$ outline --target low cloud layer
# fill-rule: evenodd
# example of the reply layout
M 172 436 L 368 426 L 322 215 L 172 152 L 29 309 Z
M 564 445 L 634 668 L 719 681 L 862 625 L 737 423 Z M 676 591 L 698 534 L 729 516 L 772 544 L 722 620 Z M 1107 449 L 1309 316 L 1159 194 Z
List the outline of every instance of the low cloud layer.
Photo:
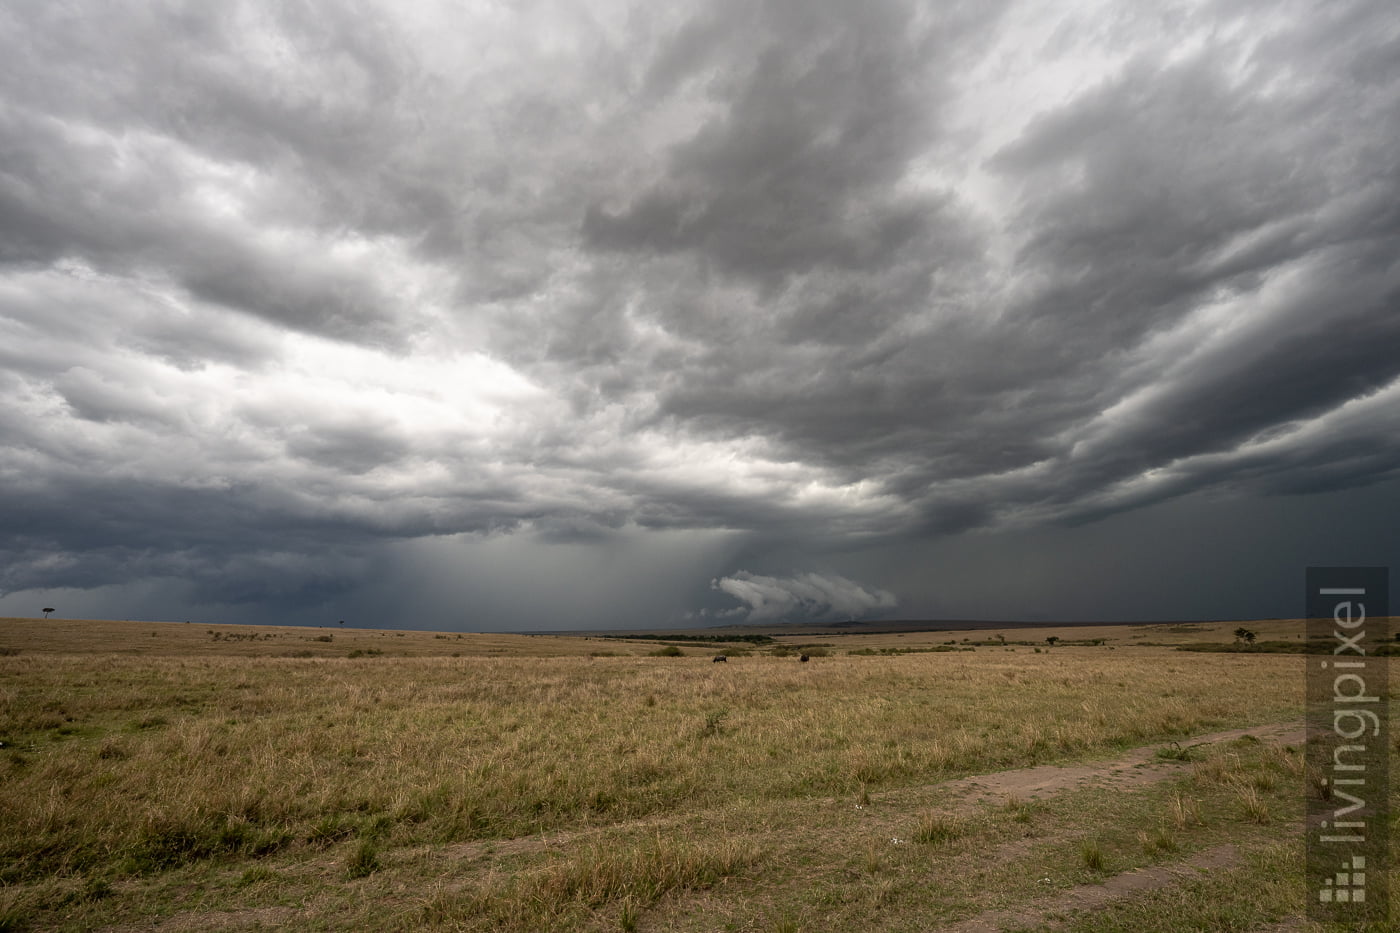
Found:
M 47 593 L 143 593 L 100 612 L 161 605 L 247 621 L 344 611 L 410 582 L 397 556 L 421 544 L 515 537 L 521 563 L 553 561 L 562 542 L 616 557 L 650 534 L 668 554 L 689 534 L 711 555 L 667 596 L 676 614 L 707 604 L 709 580 L 826 566 L 901 596 L 900 611 L 926 615 L 928 567 L 866 575 L 870 549 L 926 550 L 1111 521 L 1128 549 L 1139 539 L 1121 517 L 1204 501 L 1246 504 L 1388 489 L 1400 476 L 1400 23 L 1387 2 L 1183 0 L 1150 6 L 1010 0 L 959 6 L 902 2 L 539 3 L 510 6 L 244 3 L 123 9 L 95 2 L 12 4 L 0 14 L 0 611 L 21 611 Z M 593 570 L 652 622 L 667 604 L 616 558 Z M 1260 561 L 1306 552 L 1312 530 L 1299 520 L 1292 537 L 1262 547 Z M 495 615 L 503 627 L 552 628 L 538 603 Z M 474 577 L 490 605 L 510 606 L 507 584 Z M 601 603 L 585 624 L 610 625 L 626 609 Z M 1202 572 L 1235 559 L 1201 542 Z M 1400 559 L 1393 544 L 1367 553 L 1374 564 Z
M 741 571 L 736 574 L 712 581 L 711 586 L 744 604 L 741 608 L 722 610 L 715 615 L 721 619 L 738 615 L 748 622 L 783 620 L 854 620 L 890 613 L 899 603 L 893 594 L 877 589 L 865 587 L 844 577 L 811 572 L 784 578 L 758 575 Z

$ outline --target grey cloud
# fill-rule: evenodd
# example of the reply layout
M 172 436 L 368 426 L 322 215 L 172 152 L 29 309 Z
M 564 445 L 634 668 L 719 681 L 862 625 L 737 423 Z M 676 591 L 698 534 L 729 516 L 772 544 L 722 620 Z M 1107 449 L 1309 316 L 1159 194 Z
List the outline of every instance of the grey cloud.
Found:
M 115 133 L 98 140 L 80 142 L 82 133 L 45 119 L 12 115 L 0 127 L 11 154 L 0 174 L 0 260 L 24 267 L 66 260 L 84 261 L 105 272 L 130 275 L 157 269 L 180 284 L 193 296 L 302 330 L 341 338 L 394 343 L 401 336 L 389 323 L 397 315 L 393 300 L 367 270 L 285 241 L 258 242 L 260 230 L 246 221 L 210 216 L 197 191 L 198 184 L 177 152 L 157 144 L 145 149 Z
M 24 4 L 0 11 L 0 586 L 10 591 L 143 580 L 188 581 L 184 598 L 255 607 L 266 602 L 331 605 L 358 577 L 421 543 L 431 554 L 607 553 L 635 536 L 731 535 L 748 543 L 716 557 L 676 601 L 713 599 L 709 578 L 769 591 L 795 611 L 842 604 L 849 583 L 877 610 L 922 578 L 879 578 L 880 590 L 826 575 L 819 581 L 734 571 L 857 565 L 873 542 L 928 543 L 1102 524 L 1202 497 L 1308 497 L 1385 486 L 1395 475 L 1394 420 L 1385 413 L 1400 373 L 1400 56 L 1390 7 L 1384 4 L 1209 2 L 1088 20 L 1072 5 L 776 2 L 390 10 L 373 3 L 113 9 L 96 4 Z
M 295 456 L 351 473 L 364 473 L 380 466 L 398 461 L 411 453 L 411 445 L 407 440 L 394 434 L 392 430 L 363 425 L 334 425 L 320 428 L 298 430 L 288 442 L 288 449 Z
M 1395 162 L 1371 141 L 1396 136 L 1394 75 L 1371 68 L 1366 85 L 1327 84 L 1344 63 L 1392 40 L 1370 27 L 1379 11 L 1354 18 L 1325 43 L 1292 49 L 1302 60 L 1282 60 L 1259 49 L 1251 76 L 1237 80 L 1225 67 L 1237 48 L 1215 47 L 1174 65 L 1148 55 L 1131 61 L 1118 76 L 1038 121 L 990 164 L 1022 187 L 1022 207 L 1010 220 L 1019 240 L 1018 273 L 1037 284 L 1006 306 L 981 309 L 996 325 L 949 320 L 904 331 L 902 344 L 886 350 L 847 340 L 844 353 L 823 358 L 796 352 L 774 335 L 752 332 L 747 346 L 668 392 L 665 410 L 719 430 L 762 431 L 804 459 L 843 465 L 852 476 L 878 476 L 896 493 L 924 500 L 930 527 L 952 532 L 1030 506 L 1072 507 L 1106 485 L 1205 451 L 1227 450 L 1261 432 L 1328 409 L 1387 383 L 1399 371 L 1392 353 L 1394 300 Z M 1181 326 L 1204 307 L 1229 299 L 1262 322 L 1194 367 L 1175 371 L 1170 359 L 1142 360 L 1139 344 Z M 1119 425 L 1095 449 L 1078 443 L 1100 414 L 1125 396 L 1146 389 L 1154 399 L 1126 431 Z M 1268 295 L 1268 283 L 1301 267 L 1299 294 L 1284 302 Z M 942 492 L 949 480 L 1019 471 L 1035 473 Z M 947 298 L 933 289 L 901 306 L 908 313 Z M 952 280 L 975 300 L 982 280 L 974 271 Z M 1349 106 L 1333 112 L 1318 108 L 1325 91 L 1345 98 Z M 883 337 L 881 312 L 865 304 L 860 317 Z M 1282 32 L 1301 41 L 1308 27 L 1296 21 Z M 1337 140 L 1336 160 L 1314 157 Z M 1313 86 L 1297 83 L 1303 74 L 1322 75 Z M 874 363 L 864 368 L 855 346 Z
M 872 614 L 884 614 L 896 608 L 898 602 L 893 594 L 877 589 L 867 588 L 844 577 L 810 572 L 785 578 L 766 576 L 740 571 L 735 574 L 712 581 L 712 588 L 724 593 L 744 604 L 744 608 L 731 611 L 743 613 L 746 622 L 781 620 L 859 618 Z M 720 616 L 732 614 L 721 611 Z
M 711 103 L 720 103 L 717 114 L 665 155 L 665 181 L 637 195 L 621 191 L 609 198 L 620 205 L 592 204 L 583 218 L 583 242 L 596 249 L 635 250 L 647 253 L 691 252 L 718 268 L 776 287 L 789 275 L 824 268 L 867 270 L 888 268 L 924 242 L 943 219 L 942 197 L 896 189 L 914 156 L 935 136 L 940 73 L 962 33 L 946 28 L 919 29 L 910 8 L 892 2 L 867 5 L 773 3 L 755 6 L 722 6 L 683 29 L 652 65 L 649 92 L 652 98 L 691 79 L 707 81 Z
M 949 80 L 978 34 L 996 21 L 994 7 L 964 21 L 923 24 L 905 5 L 796 9 L 778 3 L 747 14 L 719 14 L 730 27 L 719 43 L 713 19 L 701 16 L 658 55 L 650 74 L 653 99 L 689 86 L 683 78 L 709 82 L 709 95 L 725 103 L 699 130 L 660 156 L 665 178 L 642 193 L 598 202 L 584 215 L 583 241 L 599 251 L 635 251 L 643 272 L 627 267 L 631 282 L 642 284 L 646 315 L 684 342 L 685 349 L 665 363 L 657 416 L 679 418 L 701 430 L 762 435 L 788 446 L 794 456 L 860 475 L 929 441 L 928 422 L 946 422 L 939 409 L 954 412 L 969 400 L 947 395 L 960 374 L 928 373 L 929 368 L 964 368 L 948 351 L 977 328 L 946 320 L 932 328 L 921 320 L 930 309 L 983 286 L 978 262 L 983 226 L 952 192 L 910 183 L 915 158 L 939 143 L 940 108 Z M 607 342 L 619 358 L 625 337 Z

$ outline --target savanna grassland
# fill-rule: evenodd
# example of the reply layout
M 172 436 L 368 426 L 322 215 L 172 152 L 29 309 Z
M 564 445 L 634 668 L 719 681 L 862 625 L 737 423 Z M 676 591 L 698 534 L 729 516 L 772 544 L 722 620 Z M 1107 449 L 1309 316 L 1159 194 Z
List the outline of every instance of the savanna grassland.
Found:
M 732 645 L 728 664 L 711 664 L 712 647 L 688 645 L 658 657 L 658 642 L 545 637 L 0 619 L 0 929 L 892 930 L 1035 928 L 1056 922 L 1070 929 L 1259 929 L 1302 912 L 1301 868 L 1295 855 L 1305 782 L 1301 753 L 1302 660 L 1287 654 L 1197 654 L 1133 645 L 1131 631 L 1097 646 L 946 645 L 950 638 L 823 639 L 809 664 L 787 655 L 790 645 Z

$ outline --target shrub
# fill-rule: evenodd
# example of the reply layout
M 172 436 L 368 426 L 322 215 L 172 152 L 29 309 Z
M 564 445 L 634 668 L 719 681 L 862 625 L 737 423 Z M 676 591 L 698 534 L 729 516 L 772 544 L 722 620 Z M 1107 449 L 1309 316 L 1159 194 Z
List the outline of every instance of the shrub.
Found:
M 679 657 L 684 656 L 684 652 L 675 646 L 667 646 L 650 653 L 650 656 L 657 657 Z

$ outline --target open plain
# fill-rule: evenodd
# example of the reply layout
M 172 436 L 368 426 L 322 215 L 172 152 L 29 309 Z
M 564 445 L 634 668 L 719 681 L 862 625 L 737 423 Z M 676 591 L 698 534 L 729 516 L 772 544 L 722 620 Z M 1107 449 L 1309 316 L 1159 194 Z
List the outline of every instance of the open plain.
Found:
M 371 929 L 788 931 L 1304 929 L 1299 825 L 1307 783 L 1302 760 L 1302 659 L 1294 653 L 1179 652 L 1169 641 L 1228 641 L 1231 622 L 1146 633 L 1133 626 L 1057 630 L 1053 648 L 1041 629 L 777 638 L 760 644 L 157 623 L 3 619 L 0 638 L 0 929 L 133 930 Z M 1277 621 L 1260 637 L 1281 642 L 1301 634 L 1299 622 Z

